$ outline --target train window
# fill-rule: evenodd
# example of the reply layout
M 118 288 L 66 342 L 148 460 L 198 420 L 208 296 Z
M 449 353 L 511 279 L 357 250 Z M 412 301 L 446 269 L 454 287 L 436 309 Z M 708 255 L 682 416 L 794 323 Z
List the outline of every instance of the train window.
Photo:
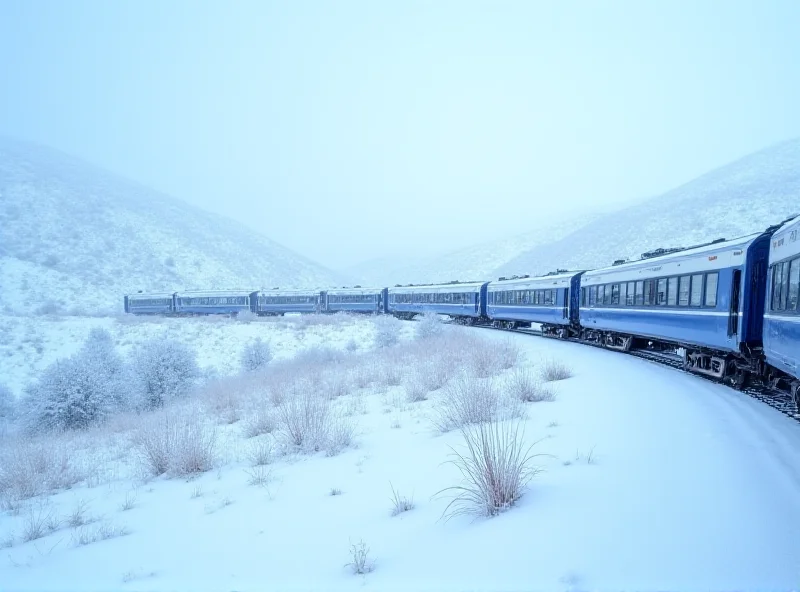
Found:
M 545 290 L 546 300 L 546 304 L 549 305 L 555 304 L 555 291 L 553 290 L 547 290 L 546 292 Z
M 790 262 L 789 283 L 789 288 L 787 302 L 787 310 L 794 311 L 798 310 L 798 300 L 800 300 L 800 258 L 797 258 Z
M 612 284 L 611 286 L 610 284 L 605 286 L 604 294 L 603 299 L 603 304 L 605 305 L 609 305 L 611 304 L 612 296 Z
M 649 306 L 656 304 L 656 280 L 646 280 L 644 283 L 644 304 Z
M 597 287 L 597 299 L 596 304 L 599 306 L 603 304 L 604 299 L 605 287 L 604 285 L 601 285 Z
M 627 306 L 633 306 L 635 302 L 635 282 L 628 282 L 627 287 L 626 299 L 625 302 Z
M 703 284 L 703 274 L 697 274 L 691 276 L 691 289 L 690 306 L 702 306 Z
M 656 305 L 667 305 L 667 278 L 657 279 Z
M 587 290 L 584 286 L 582 289 L 581 287 L 581 297 L 580 306 L 586 306 L 587 294 L 586 295 Z
M 621 285 L 617 284 L 612 285 L 611 298 L 611 305 L 620 305 L 620 286 Z
M 637 281 L 635 284 L 635 304 L 639 306 L 644 304 L 644 281 Z
M 620 291 L 619 304 L 624 306 L 626 303 L 626 293 L 627 285 L 626 283 L 622 283 L 621 285 L 620 283 Z
M 678 277 L 672 277 L 668 279 L 667 302 L 667 306 L 674 306 L 677 304 L 678 288 Z
M 706 274 L 706 280 L 704 302 L 705 306 L 710 307 L 716 307 L 717 298 L 718 272 Z
M 596 302 L 597 291 L 597 287 L 592 285 L 589 289 L 588 301 L 590 307 L 594 307 Z
M 679 293 L 678 304 L 680 306 L 688 306 L 690 297 L 690 276 L 681 276 L 679 279 Z

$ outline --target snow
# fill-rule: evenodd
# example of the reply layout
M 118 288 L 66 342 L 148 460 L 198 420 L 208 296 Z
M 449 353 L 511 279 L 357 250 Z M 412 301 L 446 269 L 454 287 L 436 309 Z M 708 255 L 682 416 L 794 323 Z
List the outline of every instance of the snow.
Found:
M 250 487 L 242 450 L 249 444 L 236 438 L 236 426 L 227 426 L 228 463 L 191 481 L 161 478 L 142 483 L 123 474 L 92 488 L 82 485 L 51 497 L 51 503 L 65 514 L 81 499 L 89 500 L 91 511 L 127 528 L 130 534 L 74 548 L 65 530 L 5 550 L 0 576 L 3 590 L 312 590 L 451 590 L 614 589 L 661 590 L 788 589 L 798 586 L 800 525 L 800 425 L 740 392 L 642 360 L 580 345 L 525 335 L 479 329 L 453 328 L 491 340 L 513 340 L 525 352 L 527 364 L 540 368 L 545 360 L 558 360 L 570 366 L 574 376 L 551 384 L 558 396 L 555 402 L 527 404 L 526 437 L 542 455 L 535 461 L 545 471 L 534 478 L 517 506 L 493 519 L 441 518 L 449 499 L 435 494 L 459 481 L 455 469 L 444 462 L 462 439 L 456 431 L 441 435 L 430 426 L 429 413 L 436 400 L 410 404 L 397 403 L 396 386 L 381 394 L 367 388 L 347 396 L 363 401 L 357 446 L 337 456 L 288 456 L 269 466 L 273 478 L 266 487 Z M 179 318 L 198 344 L 204 341 L 205 358 L 227 356 L 228 346 L 266 328 L 264 324 L 219 324 L 233 336 L 223 338 L 213 324 Z M 269 338 L 277 355 L 287 355 L 276 344 L 296 351 L 319 340 L 366 341 L 368 320 L 343 327 L 310 327 L 304 340 L 279 327 Z M 364 540 L 376 567 L 365 576 L 354 576 L 347 567 L 349 545 Z M 390 484 L 404 495 L 413 496 L 415 509 L 390 517 Z M 19 533 L 24 517 L 1 514 L 0 541 L 11 529 Z M 136 506 L 123 512 L 119 505 L 135 490 Z M 146 333 L 147 323 L 124 326 L 134 334 Z M 341 488 L 341 495 L 329 496 L 331 488 Z M 171 321 L 152 326 L 171 327 Z

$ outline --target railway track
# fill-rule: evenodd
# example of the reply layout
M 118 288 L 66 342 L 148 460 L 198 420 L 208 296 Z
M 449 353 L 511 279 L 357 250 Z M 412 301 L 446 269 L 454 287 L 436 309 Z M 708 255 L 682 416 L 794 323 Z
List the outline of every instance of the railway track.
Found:
M 473 327 L 504 331 L 512 333 L 525 334 L 550 339 L 557 339 L 610 351 L 626 354 L 676 369 L 684 374 L 726 386 L 731 389 L 745 394 L 761 402 L 766 404 L 800 423 L 800 410 L 788 394 L 761 386 L 750 386 L 740 389 L 736 389 L 721 381 L 708 376 L 684 370 L 682 359 L 676 355 L 659 353 L 638 349 L 634 349 L 627 352 L 609 350 L 601 345 L 574 338 L 560 339 L 543 335 L 540 330 L 524 328 L 509 329 L 493 327 L 489 325 L 470 325 Z

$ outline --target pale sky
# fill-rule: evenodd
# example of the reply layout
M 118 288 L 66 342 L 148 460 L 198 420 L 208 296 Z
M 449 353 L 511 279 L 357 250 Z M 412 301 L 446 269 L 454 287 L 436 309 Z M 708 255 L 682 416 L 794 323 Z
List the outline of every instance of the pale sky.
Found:
M 199 206 L 235 218 L 279 242 L 334 269 L 379 256 L 441 252 L 519 231 L 545 216 L 562 217 L 574 209 L 606 209 L 660 193 L 726 162 L 800 133 L 800 1 L 479 2 L 297 1 L 267 2 L 0 0 L 0 134 L 53 146 Z

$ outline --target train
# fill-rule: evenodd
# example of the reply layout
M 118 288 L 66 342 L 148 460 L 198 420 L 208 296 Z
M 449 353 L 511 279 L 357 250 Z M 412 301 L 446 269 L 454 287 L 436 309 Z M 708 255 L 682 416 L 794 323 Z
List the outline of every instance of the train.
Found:
M 800 216 L 794 216 L 761 232 L 730 240 L 719 239 L 685 248 L 656 249 L 642 254 L 639 259 L 614 261 L 612 265 L 600 269 L 569 271 L 562 268 L 541 276 L 517 276 L 489 281 L 452 281 L 448 283 L 308 290 L 248 290 L 125 294 L 124 312 L 136 315 L 254 314 L 260 316 L 299 313 L 329 314 L 338 312 L 389 315 L 408 320 L 427 312 L 447 316 L 455 323 L 511 330 L 527 329 L 536 324 L 544 336 L 572 340 L 622 352 L 648 351 L 680 361 L 684 369 L 741 388 L 756 382 L 775 392 L 786 393 L 800 410 Z

